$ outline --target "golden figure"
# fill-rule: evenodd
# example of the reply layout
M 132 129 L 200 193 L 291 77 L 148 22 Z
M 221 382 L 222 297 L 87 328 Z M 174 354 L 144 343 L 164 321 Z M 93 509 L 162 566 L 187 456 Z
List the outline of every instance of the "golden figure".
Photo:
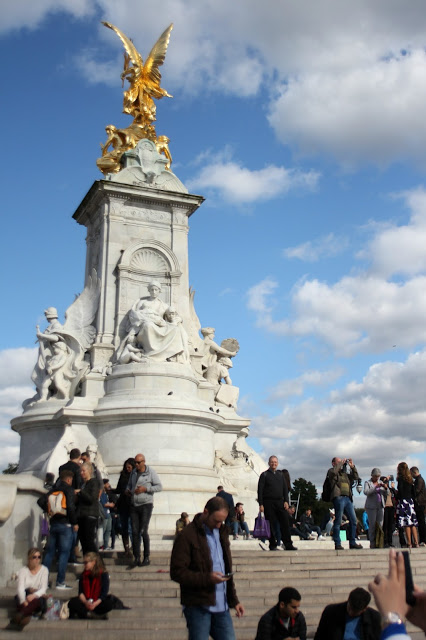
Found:
M 113 125 L 108 125 L 106 129 L 108 136 L 105 144 L 101 144 L 102 152 L 102 157 L 97 160 L 97 166 L 104 174 L 121 171 L 120 161 L 124 152 L 134 148 L 140 139 L 147 138 L 155 143 L 159 152 L 164 154 L 168 161 L 167 166 L 168 170 L 172 161 L 168 145 L 169 140 L 166 135 L 157 137 L 153 123 L 156 119 L 156 107 L 153 99 L 159 99 L 165 96 L 172 97 L 169 93 L 160 86 L 161 76 L 159 68 L 164 62 L 173 23 L 164 31 L 151 50 L 145 63 L 131 40 L 115 26 L 107 22 L 102 22 L 105 26 L 113 30 L 120 38 L 125 48 L 124 61 L 124 67 L 121 77 L 123 84 L 126 79 L 129 83 L 129 88 L 124 91 L 123 104 L 123 112 L 133 116 L 135 121 L 125 129 L 118 129 Z

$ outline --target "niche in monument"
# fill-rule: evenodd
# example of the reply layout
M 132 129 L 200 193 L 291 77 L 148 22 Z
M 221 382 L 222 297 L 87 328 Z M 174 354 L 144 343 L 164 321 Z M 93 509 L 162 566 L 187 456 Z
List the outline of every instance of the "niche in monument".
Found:
M 237 415 L 238 388 L 233 385 L 230 373 L 240 346 L 234 337 L 216 343 L 214 327 L 202 326 L 194 308 L 194 293 L 189 286 L 188 245 L 188 221 L 202 203 L 204 197 L 191 194 L 173 172 L 168 136 L 156 134 L 156 99 L 171 97 L 161 86 L 160 66 L 164 63 L 172 25 L 161 35 L 144 64 L 132 41 L 112 24 L 104 23 L 123 41 L 125 64 L 121 78 L 129 84 L 123 94 L 123 111 L 134 119 L 126 129 L 106 126 L 107 138 L 97 165 L 104 176 L 93 184 L 72 217 L 87 229 L 87 248 L 84 291 L 68 309 L 63 323 L 53 306 L 45 311 L 47 327 L 37 330 L 39 353 L 32 377 L 37 392 L 24 403 L 24 413 L 12 421 L 12 428 L 22 436 L 18 475 L 25 473 L 41 478 L 64 463 L 71 448 L 91 449 L 97 465 L 114 486 L 125 460 L 141 450 L 160 476 L 164 491 L 156 494 L 151 530 L 171 530 L 182 510 L 195 515 L 221 484 L 245 504 L 249 518 L 257 511 L 255 500 L 258 474 L 267 466 L 247 444 L 249 420 Z

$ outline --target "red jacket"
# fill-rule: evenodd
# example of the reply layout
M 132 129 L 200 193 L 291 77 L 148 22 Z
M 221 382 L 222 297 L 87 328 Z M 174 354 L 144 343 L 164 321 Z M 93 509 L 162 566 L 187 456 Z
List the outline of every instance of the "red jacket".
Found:
M 183 530 L 175 540 L 171 556 L 170 571 L 171 579 L 179 583 L 181 588 L 181 604 L 187 606 L 210 606 L 215 604 L 215 585 L 212 581 L 210 575 L 213 571 L 211 557 L 204 527 L 200 519 L 202 515 L 201 513 L 195 516 L 193 521 Z M 232 572 L 232 560 L 228 535 L 226 527 L 222 525 L 219 531 L 226 573 Z M 227 582 L 227 601 L 230 608 L 235 607 L 239 602 L 236 594 L 233 576 Z

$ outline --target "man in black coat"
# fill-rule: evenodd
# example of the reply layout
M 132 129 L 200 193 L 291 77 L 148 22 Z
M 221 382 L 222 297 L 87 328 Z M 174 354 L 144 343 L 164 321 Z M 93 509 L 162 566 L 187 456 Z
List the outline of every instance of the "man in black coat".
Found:
M 296 638 L 299 640 L 306 640 L 307 634 L 306 622 L 304 616 L 300 611 L 301 595 L 297 590 L 291 587 L 286 587 L 280 591 L 277 604 L 263 615 L 259 621 L 256 638 L 255 640 L 281 640 L 287 638 Z
M 315 635 L 313 640 L 343 640 L 346 629 L 351 629 L 353 637 L 359 638 L 359 640 L 380 640 L 381 634 L 381 618 L 379 613 L 368 606 L 371 598 L 370 594 L 364 589 L 360 588 L 355 588 L 350 594 L 347 602 L 329 605 L 324 609 Z
M 218 492 L 215 497 L 221 497 L 227 502 L 229 509 L 228 515 L 225 524 L 232 530 L 232 524 L 235 517 L 235 509 L 233 497 L 231 494 L 225 491 L 222 485 L 219 485 L 217 488 Z
M 260 475 L 258 483 L 258 500 L 260 513 L 264 512 L 265 518 L 270 522 L 270 532 L 269 547 L 271 551 L 277 550 L 277 541 L 275 535 L 275 526 L 278 519 L 281 532 L 282 541 L 286 550 L 298 550 L 292 545 L 290 530 L 288 513 L 289 503 L 288 490 L 286 481 L 282 472 L 278 470 L 278 457 L 272 456 L 268 460 L 269 468 Z
M 426 504 L 426 491 L 425 482 L 419 471 L 418 467 L 412 467 L 410 470 L 412 476 L 414 480 L 414 491 L 415 495 L 414 504 L 418 522 L 419 542 L 421 546 L 425 546 L 426 540 L 425 510 Z

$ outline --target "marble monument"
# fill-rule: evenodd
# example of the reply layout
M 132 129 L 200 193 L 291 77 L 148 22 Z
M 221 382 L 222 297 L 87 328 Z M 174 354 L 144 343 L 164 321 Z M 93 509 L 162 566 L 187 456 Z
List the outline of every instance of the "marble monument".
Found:
M 249 420 L 237 414 L 238 388 L 233 386 L 229 373 L 234 364 L 237 370 L 239 342 L 233 337 L 216 344 L 214 327 L 202 327 L 194 306 L 195 293 L 189 286 L 188 244 L 189 219 L 203 202 L 203 196 L 191 194 L 172 171 L 167 136 L 155 136 L 155 106 L 151 97 L 161 97 L 158 66 L 163 63 L 171 29 L 166 30 L 151 52 L 155 72 L 150 78 L 133 45 L 118 29 L 108 24 L 119 35 L 126 49 L 124 77 L 131 83 L 124 97 L 124 110 L 135 118 L 127 134 L 109 127 L 109 134 L 119 136 L 110 140 L 97 164 L 105 178 L 95 181 L 72 217 L 87 229 L 87 247 L 84 291 L 68 308 L 63 324 L 53 306 L 45 310 L 47 327 L 36 329 L 39 351 L 32 377 L 36 394 L 24 402 L 22 415 L 12 420 L 12 428 L 21 435 L 20 461 L 15 480 L 7 479 L 18 487 L 1 514 L 7 530 L 27 531 L 27 542 L 12 549 L 0 535 L 0 550 L 21 560 L 30 541 L 37 537 L 34 504 L 46 472 L 57 474 L 58 466 L 66 461 L 70 448 L 91 449 L 98 465 L 114 486 L 125 459 L 141 450 L 160 476 L 164 490 L 157 494 L 150 530 L 170 533 L 182 510 L 195 515 L 221 484 L 244 503 L 249 520 L 257 513 L 256 492 L 258 474 L 268 466 L 246 443 Z M 33 514 L 27 522 L 22 515 L 27 508 Z

